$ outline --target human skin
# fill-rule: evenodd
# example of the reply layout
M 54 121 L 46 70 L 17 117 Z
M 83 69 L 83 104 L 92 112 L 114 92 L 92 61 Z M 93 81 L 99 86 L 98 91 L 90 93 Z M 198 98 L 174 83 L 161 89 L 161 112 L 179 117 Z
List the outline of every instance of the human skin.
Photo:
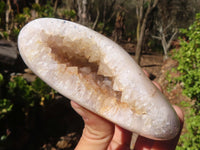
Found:
M 71 104 L 74 110 L 80 115 L 81 115 L 84 121 L 85 125 L 82 136 L 75 150 L 129 150 L 131 139 L 132 133 L 120 127 L 101 117 L 89 111 L 72 101 L 71 100 Z M 135 150 L 174 150 L 178 142 L 183 125 L 184 120 L 184 116 L 182 111 L 179 107 L 175 106 L 173 106 L 180 120 L 181 124 L 181 129 L 179 133 L 174 139 L 165 141 L 159 141 L 150 139 L 140 136 L 138 138 L 135 145 Z
M 130 149 L 130 145 L 132 134 L 132 133 L 124 129 L 105 119 L 91 112 L 72 101 L 71 100 L 71 104 L 73 108 L 83 119 L 85 124 L 81 138 L 75 149 L 76 150 L 128 150 Z M 174 139 L 163 141 L 154 140 L 150 139 L 140 136 L 138 136 L 137 141 L 136 141 L 134 150 L 173 150 L 175 149 L 179 139 L 183 125 L 184 121 L 184 115 L 181 109 L 177 106 L 173 106 L 173 107 L 177 114 L 179 118 L 180 122 L 180 130 L 176 137 Z M 156 83 L 154 81 L 153 83 L 162 91 L 161 87 Z

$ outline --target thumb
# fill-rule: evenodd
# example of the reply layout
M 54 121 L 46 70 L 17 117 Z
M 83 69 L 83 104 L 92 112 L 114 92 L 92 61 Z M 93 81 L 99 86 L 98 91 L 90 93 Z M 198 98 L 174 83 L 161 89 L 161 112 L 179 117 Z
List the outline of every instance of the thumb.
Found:
M 85 109 L 79 105 L 72 101 L 71 100 L 71 104 L 74 110 L 80 115 L 81 115 L 84 121 L 85 125 L 84 127 L 82 136 L 75 150 L 106 150 L 109 145 L 109 144 L 112 139 L 114 132 L 114 124 L 95 114 Z

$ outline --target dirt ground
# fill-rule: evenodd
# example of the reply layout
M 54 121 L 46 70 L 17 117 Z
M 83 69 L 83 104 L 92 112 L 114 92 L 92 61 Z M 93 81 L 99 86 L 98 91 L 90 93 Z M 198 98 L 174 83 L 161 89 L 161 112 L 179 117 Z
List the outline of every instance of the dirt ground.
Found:
M 163 57 L 161 54 L 149 54 L 147 55 L 143 55 L 141 59 L 141 67 L 145 70 L 150 74 L 150 78 L 158 83 L 161 87 L 163 91 L 163 93 L 169 100 L 171 104 L 179 105 L 180 107 L 180 102 L 183 101 L 190 101 L 190 99 L 183 95 L 182 92 L 182 88 L 181 84 L 179 84 L 173 85 L 173 83 L 169 83 L 168 75 L 169 76 L 173 78 L 174 77 L 178 77 L 179 75 L 180 74 L 171 71 L 172 69 L 177 67 L 178 64 L 179 63 L 171 58 L 166 59 L 164 62 Z M 173 82 L 173 80 L 169 82 Z
M 160 54 L 144 54 L 143 56 L 142 54 L 141 61 L 141 67 L 145 70 L 150 74 L 150 78 L 154 80 L 157 80 L 161 74 L 161 68 L 163 64 L 163 56 Z

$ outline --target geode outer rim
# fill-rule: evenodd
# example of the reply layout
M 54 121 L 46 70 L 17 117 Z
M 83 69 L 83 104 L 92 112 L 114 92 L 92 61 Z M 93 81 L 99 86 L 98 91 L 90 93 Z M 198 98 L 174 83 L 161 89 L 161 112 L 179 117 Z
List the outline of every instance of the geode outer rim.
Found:
M 42 18 L 32 21 L 23 28 L 20 32 L 18 40 L 18 44 L 21 55 L 25 62 L 31 69 L 37 75 L 46 82 L 52 87 L 58 91 L 63 95 L 75 101 L 81 105 L 103 117 L 121 126 L 126 129 L 144 136 L 149 138 L 163 140 L 170 139 L 176 136 L 179 130 L 180 123 L 178 118 L 175 112 L 169 103 L 159 90 L 154 91 L 154 96 L 152 93 L 149 95 L 153 95 L 151 99 L 145 95 L 146 93 L 142 90 L 146 88 L 148 92 L 156 88 L 147 78 L 139 67 L 133 60 L 122 48 L 112 41 L 96 32 L 81 25 L 64 20 L 59 19 L 47 18 Z M 125 72 L 120 72 L 120 76 L 122 73 L 128 80 L 133 82 L 133 88 L 137 87 L 137 89 L 134 89 L 133 92 L 137 91 L 138 95 L 141 95 L 141 97 L 145 97 L 148 105 L 154 105 L 156 102 L 157 107 L 153 106 L 155 110 L 152 110 L 153 118 L 151 121 L 155 121 L 160 119 L 163 120 L 160 125 L 158 122 L 154 123 L 151 127 L 145 129 L 144 122 L 139 124 L 139 120 L 145 120 L 146 118 L 141 115 L 135 124 L 134 120 L 128 123 L 128 121 L 132 119 L 127 117 L 129 115 L 130 110 L 122 108 L 117 113 L 115 117 L 111 116 L 108 114 L 101 114 L 93 108 L 91 109 L 87 104 L 80 101 L 76 99 L 74 99 L 73 95 L 67 94 L 66 95 L 66 91 L 62 91 L 62 89 L 55 87 L 54 83 L 50 83 L 50 81 L 45 79 L 45 76 L 42 76 L 36 69 L 28 60 L 25 55 L 26 44 L 31 43 L 33 36 L 28 39 L 26 39 L 30 31 L 34 36 L 34 34 L 43 30 L 50 30 L 51 29 L 50 34 L 63 34 L 68 37 L 66 30 L 73 30 L 73 35 L 76 40 L 76 33 L 83 38 L 85 36 L 89 37 L 98 43 L 100 47 L 100 49 L 106 53 L 111 49 L 115 49 L 117 52 L 115 57 L 119 57 L 118 59 L 125 58 L 125 66 L 130 69 L 124 71 Z M 140 84 L 141 80 L 145 80 L 146 84 Z M 52 24 L 54 28 L 48 27 Z M 122 115 L 120 114 L 129 114 L 126 116 Z M 154 134 L 159 130 L 159 133 Z M 64 29 L 61 27 L 65 26 Z M 152 104 L 153 101 L 157 101 L 155 102 Z M 125 80 L 124 78 L 120 80 Z M 142 131 L 141 126 L 143 126 Z M 135 69 L 131 69 L 132 67 Z M 122 55 L 121 57 L 118 56 Z M 130 77 L 128 76 L 133 75 Z M 142 103 L 143 101 L 139 102 Z

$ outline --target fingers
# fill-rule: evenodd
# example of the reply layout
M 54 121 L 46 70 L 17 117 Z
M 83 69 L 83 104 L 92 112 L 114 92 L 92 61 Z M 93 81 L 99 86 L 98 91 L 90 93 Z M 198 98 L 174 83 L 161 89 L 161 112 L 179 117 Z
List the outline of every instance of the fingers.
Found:
M 153 81 L 152 82 L 162 93 L 163 91 L 161 87 L 157 82 Z
M 130 145 L 132 134 L 132 133 L 118 126 L 115 126 L 115 132 L 112 140 L 109 146 L 108 150 L 130 150 Z
M 85 127 L 83 131 L 83 134 L 76 148 L 76 150 L 82 150 L 86 149 L 88 150 L 92 149 L 99 150 L 106 150 L 107 148 L 110 150 L 124 150 L 129 149 L 130 145 L 131 137 L 132 133 L 118 126 L 114 126 L 114 124 L 85 109 L 79 105 L 74 102 L 71 101 L 71 104 L 75 111 L 80 115 L 81 115 L 85 123 Z M 109 149 L 108 147 L 109 144 Z
M 110 142 L 111 142 L 114 132 L 114 124 L 93 113 L 85 109 L 79 105 L 74 102 L 71 101 L 71 104 L 75 111 L 80 115 L 81 115 L 85 123 L 85 125 L 82 136 L 75 150 L 106 150 L 108 147 Z
M 162 93 L 163 91 L 161 87 L 157 82 L 153 81 L 152 82 Z M 150 77 L 150 75 L 144 68 L 143 71 L 146 75 L 149 79 Z
M 81 115 L 85 123 L 85 128 L 84 126 L 83 134 L 75 150 L 94 150 L 92 149 L 99 150 L 126 150 L 130 149 L 130 147 L 131 137 L 132 133 L 118 126 L 116 126 L 112 123 L 93 113 L 85 109 L 79 105 L 74 102 L 70 102 L 75 111 L 80 115 Z M 135 146 L 135 150 L 174 150 L 178 142 L 183 125 L 184 120 L 184 116 L 183 113 L 179 107 L 175 106 L 173 106 L 176 112 L 179 117 L 181 124 L 181 128 L 179 133 L 174 139 L 166 141 L 157 141 L 153 140 L 143 137 L 139 136 L 137 141 L 136 142 Z M 153 81 L 153 83 L 156 87 L 162 91 L 162 89 L 157 83 Z
M 177 144 L 183 127 L 184 121 L 184 115 L 181 109 L 177 106 L 173 106 L 179 118 L 180 122 L 180 130 L 176 137 L 173 139 L 165 141 L 158 141 L 150 139 L 140 136 L 138 138 L 135 146 L 135 150 L 175 150 Z
M 184 114 L 182 110 L 180 109 L 181 108 L 175 105 L 173 105 L 174 110 L 176 111 L 177 115 L 178 116 L 181 123 L 182 126 L 184 122 Z
M 175 149 L 177 144 L 180 137 L 181 132 L 183 127 L 184 121 L 184 115 L 182 111 L 179 107 L 174 105 L 174 107 L 173 105 L 175 111 L 176 111 L 178 118 L 179 116 L 180 124 L 180 130 L 176 137 L 174 139 L 165 141 L 158 141 L 150 139 L 140 136 L 138 138 L 135 145 L 135 150 L 173 150 Z M 162 93 L 163 91 L 160 85 L 154 81 L 151 82 L 154 84 Z M 149 77 L 149 74 L 144 70 L 143 70 L 145 74 Z

